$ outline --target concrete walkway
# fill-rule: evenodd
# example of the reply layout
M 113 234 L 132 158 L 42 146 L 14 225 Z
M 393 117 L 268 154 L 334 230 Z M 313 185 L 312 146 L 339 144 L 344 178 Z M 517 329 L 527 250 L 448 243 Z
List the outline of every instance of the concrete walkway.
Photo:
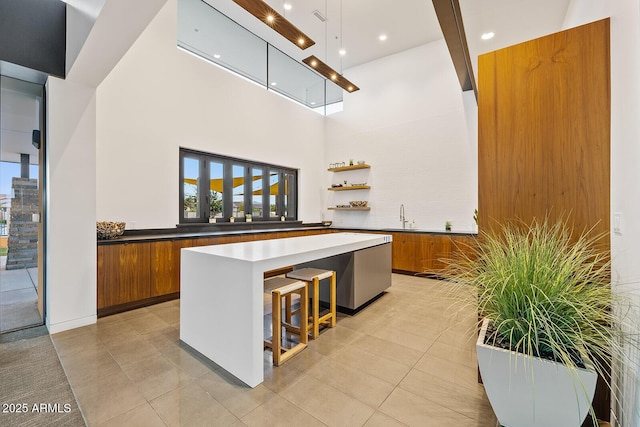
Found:
M 29 268 L 31 269 L 8 270 L 0 269 L 0 333 L 29 326 L 37 325 L 42 323 L 42 319 L 37 308 L 37 268 Z

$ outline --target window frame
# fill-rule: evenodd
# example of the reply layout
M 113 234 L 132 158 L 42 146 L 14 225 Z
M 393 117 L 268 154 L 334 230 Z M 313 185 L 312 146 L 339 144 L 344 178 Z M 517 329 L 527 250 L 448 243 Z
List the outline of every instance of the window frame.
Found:
M 210 181 L 209 163 L 214 162 L 223 164 L 223 214 L 222 218 L 217 218 L 216 222 L 229 222 L 233 212 L 233 166 L 240 166 L 244 168 L 244 183 L 248 183 L 244 189 L 244 208 L 245 216 L 240 218 L 234 217 L 235 222 L 246 223 L 246 214 L 251 213 L 253 222 L 280 221 L 285 212 L 285 188 L 284 179 L 288 174 L 293 176 L 294 189 L 289 195 L 286 220 L 297 220 L 298 180 L 298 169 L 211 153 L 180 147 L 179 152 L 179 197 L 178 202 L 179 224 L 198 224 L 209 223 L 210 208 L 209 203 L 210 185 L 199 185 Z M 199 160 L 199 184 L 197 189 L 199 217 L 195 218 L 188 218 L 184 216 L 184 158 Z M 253 169 L 262 169 L 262 216 L 258 217 L 253 215 Z M 271 217 L 270 190 L 270 171 L 276 171 L 278 175 L 278 195 L 276 199 L 276 217 Z

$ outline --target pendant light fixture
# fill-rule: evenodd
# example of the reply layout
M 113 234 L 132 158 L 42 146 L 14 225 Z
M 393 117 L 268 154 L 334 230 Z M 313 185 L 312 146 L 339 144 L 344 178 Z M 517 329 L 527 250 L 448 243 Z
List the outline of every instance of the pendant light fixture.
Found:
M 315 44 L 315 42 L 284 17 L 262 0 L 232 0 L 237 4 L 255 17 L 262 21 L 267 25 L 291 42 L 303 50 Z
M 336 71 L 313 55 L 303 59 L 303 62 L 325 77 L 333 82 L 340 87 L 349 92 L 354 92 L 360 89 L 358 87 Z
M 313 55 L 312 55 L 302 60 L 302 61 L 323 76 L 330 80 L 343 89 L 351 93 L 359 90 L 359 88 L 342 75 Z M 345 54 L 342 33 L 342 0 L 340 0 L 340 7 L 340 67 L 342 71 L 342 58 Z M 328 44 L 328 39 L 325 42 L 325 57 L 326 55 L 326 47 Z M 325 10 L 326 8 L 326 0 L 325 2 Z M 325 35 L 326 33 L 326 27 L 325 29 Z

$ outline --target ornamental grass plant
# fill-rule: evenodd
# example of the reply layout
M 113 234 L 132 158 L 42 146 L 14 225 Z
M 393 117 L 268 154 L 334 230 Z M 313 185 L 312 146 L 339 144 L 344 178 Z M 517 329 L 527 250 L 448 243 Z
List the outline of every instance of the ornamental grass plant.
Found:
M 467 291 L 473 294 L 480 317 L 489 319 L 492 326 L 486 343 L 531 356 L 547 358 L 564 364 L 574 370 L 589 364 L 607 381 L 610 388 L 615 388 L 609 380 L 612 366 L 631 363 L 625 355 L 625 346 L 636 346 L 635 330 L 623 324 L 631 317 L 624 315 L 631 301 L 611 291 L 611 264 L 608 250 L 602 250 L 601 242 L 609 236 L 588 231 L 574 235 L 566 220 L 551 221 L 547 218 L 541 221 L 535 220 L 530 224 L 516 222 L 504 225 L 496 232 L 480 232 L 476 245 L 456 259 L 447 260 L 448 267 L 446 277 L 453 283 L 452 290 L 460 297 L 460 291 Z

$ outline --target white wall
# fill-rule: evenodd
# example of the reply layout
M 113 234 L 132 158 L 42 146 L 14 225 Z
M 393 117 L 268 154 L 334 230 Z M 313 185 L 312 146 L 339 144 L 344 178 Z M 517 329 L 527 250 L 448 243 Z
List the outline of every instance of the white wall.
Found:
M 97 220 L 122 220 L 127 222 L 127 228 L 173 228 L 178 222 L 179 161 L 177 148 L 182 147 L 290 167 L 299 168 L 299 219 L 308 222 L 318 222 L 321 215 L 321 189 L 324 184 L 324 174 L 319 159 L 324 158 L 324 118 L 317 114 L 181 50 L 176 47 L 176 0 L 169 0 L 118 64 L 97 89 Z
M 337 174 L 325 172 L 324 207 L 347 203 L 351 200 L 369 200 L 371 208 L 368 212 L 325 211 L 324 219 L 333 219 L 335 226 L 400 227 L 399 214 L 400 205 L 404 203 L 406 218 L 422 229 L 444 230 L 445 220 L 452 220 L 454 230 L 472 230 L 474 210 L 477 206 L 477 105 L 472 91 L 462 93 L 444 40 L 440 40 L 347 70 L 344 74 L 362 89 L 358 92 L 344 95 L 345 107 L 343 112 L 327 117 L 325 171 L 330 163 L 354 160 L 364 160 L 373 167 L 367 172 L 355 171 Z M 344 179 L 355 183 L 366 180 L 373 189 L 330 193 L 326 188 Z
M 96 322 L 96 279 L 95 188 L 95 149 L 96 105 L 95 88 L 51 77 L 47 81 L 47 197 L 48 205 L 46 239 L 46 323 L 50 334 Z
M 96 114 L 97 101 L 96 88 L 161 7 L 166 0 L 137 0 L 133 9 L 129 0 L 108 0 L 91 30 L 65 80 L 50 77 L 47 83 L 47 186 L 45 284 L 46 302 L 45 321 L 50 334 L 96 322 Z M 70 30 L 66 37 L 84 38 L 86 34 Z M 81 45 L 82 40 L 69 41 Z
M 611 18 L 611 82 L 612 120 L 611 137 L 612 141 L 611 158 L 611 214 L 619 213 L 623 214 L 622 235 L 613 233 L 611 238 L 613 266 L 618 282 L 618 288 L 622 291 L 640 295 L 640 228 L 640 170 L 638 166 L 640 162 L 640 121 L 640 83 L 637 78 L 640 74 L 640 2 L 637 0 L 609 1 Z M 640 385 L 637 381 L 638 365 L 634 366 L 636 380 L 627 379 L 623 399 L 625 418 L 624 426 L 640 426 L 640 406 L 637 399 L 640 395 Z M 639 363 L 638 355 L 634 354 L 634 360 Z
M 567 12 L 564 28 L 580 25 L 611 16 L 611 36 L 611 214 L 622 213 L 622 234 L 615 233 L 611 229 L 611 242 L 614 288 L 618 292 L 637 297 L 640 293 L 640 265 L 637 261 L 640 256 L 640 176 L 640 146 L 638 142 L 640 138 L 640 83 L 638 79 L 640 72 L 640 1 L 636 0 L 614 1 L 604 0 L 573 0 Z M 640 406 L 637 399 L 640 395 L 640 384 L 637 380 L 639 363 L 637 352 L 633 352 L 629 356 L 638 362 L 630 370 L 620 394 L 623 412 L 617 415 L 624 417 L 621 426 L 640 426 Z M 611 224 L 615 224 L 612 217 Z

